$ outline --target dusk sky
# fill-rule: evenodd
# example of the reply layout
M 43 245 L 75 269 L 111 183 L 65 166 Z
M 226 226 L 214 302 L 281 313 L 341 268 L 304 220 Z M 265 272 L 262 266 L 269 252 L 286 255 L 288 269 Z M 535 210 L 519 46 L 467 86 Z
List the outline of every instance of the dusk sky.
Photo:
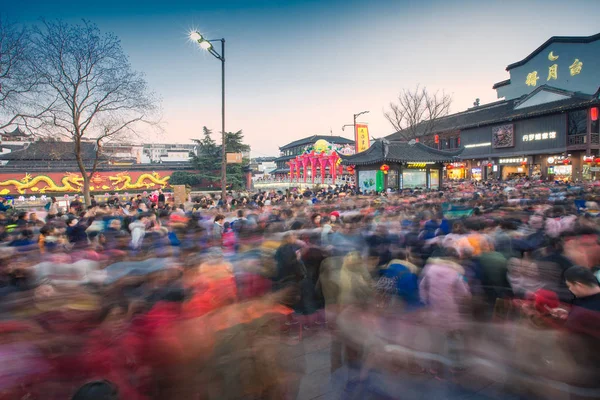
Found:
M 49 19 L 58 18 L 73 22 L 84 18 L 119 36 L 134 68 L 145 73 L 150 86 L 163 100 L 164 133 L 158 141 L 188 143 L 190 138 L 199 138 L 204 124 L 214 130 L 217 142 L 220 125 L 220 62 L 196 47 L 186 36 L 190 29 L 197 29 L 210 39 L 226 37 L 227 131 L 243 130 L 247 141 L 252 147 L 252 156 L 278 155 L 278 147 L 296 139 L 315 134 L 333 134 L 353 138 L 352 128 L 341 131 L 341 125 L 352 123 L 352 113 L 369 110 L 359 121 L 368 122 L 373 138 L 394 133 L 382 112 L 402 88 L 413 88 L 418 84 L 453 94 L 453 112 L 469 108 L 478 96 L 483 104 L 497 99 L 491 85 L 507 78 L 506 65 L 521 60 L 551 36 L 586 36 L 600 32 L 597 0 L 577 0 L 391 1 L 367 0 L 213 1 L 45 1 L 32 0 L 27 2 L 5 1 L 0 12 L 11 20 L 33 24 L 41 17 Z

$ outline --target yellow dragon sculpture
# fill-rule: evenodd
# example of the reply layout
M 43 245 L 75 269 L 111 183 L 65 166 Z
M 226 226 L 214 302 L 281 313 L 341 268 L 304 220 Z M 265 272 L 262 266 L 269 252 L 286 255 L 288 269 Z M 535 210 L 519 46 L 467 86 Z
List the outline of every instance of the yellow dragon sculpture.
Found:
M 83 185 L 83 178 L 77 174 L 67 172 L 61 180 L 62 186 L 57 186 L 53 180 L 49 176 L 39 175 L 34 178 L 28 173 L 20 180 L 16 180 L 12 179 L 0 182 L 0 187 L 10 186 L 13 185 L 19 194 L 24 194 L 28 189 L 32 192 L 46 193 L 47 192 L 81 192 Z M 5 189 L 0 190 L 0 195 L 5 195 L 10 193 L 9 189 L 5 188 Z M 41 182 L 47 185 L 39 189 L 36 185 Z
M 138 178 L 135 183 L 132 183 L 132 178 L 125 172 L 109 177 L 110 181 L 116 191 L 120 191 L 130 189 L 143 189 L 141 188 L 149 189 L 157 185 L 163 188 L 167 187 L 170 176 L 166 176 L 161 178 L 160 174 L 156 172 L 141 174 Z M 150 182 L 143 182 L 147 180 Z

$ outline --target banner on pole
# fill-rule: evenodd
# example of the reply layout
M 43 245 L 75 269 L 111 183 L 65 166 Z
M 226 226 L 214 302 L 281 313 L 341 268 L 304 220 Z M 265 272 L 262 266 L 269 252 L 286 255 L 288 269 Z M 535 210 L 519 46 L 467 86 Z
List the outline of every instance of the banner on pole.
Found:
M 355 140 L 355 144 L 356 154 L 366 150 L 370 147 L 370 142 L 368 130 L 368 125 L 364 124 L 356 124 Z

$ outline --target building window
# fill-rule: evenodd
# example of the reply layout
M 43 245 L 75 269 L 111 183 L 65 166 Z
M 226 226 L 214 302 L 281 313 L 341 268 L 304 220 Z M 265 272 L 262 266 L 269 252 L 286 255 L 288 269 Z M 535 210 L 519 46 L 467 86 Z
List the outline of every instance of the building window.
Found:
M 588 110 L 576 110 L 578 111 L 568 112 L 568 135 L 573 135 L 586 134 L 587 132 Z

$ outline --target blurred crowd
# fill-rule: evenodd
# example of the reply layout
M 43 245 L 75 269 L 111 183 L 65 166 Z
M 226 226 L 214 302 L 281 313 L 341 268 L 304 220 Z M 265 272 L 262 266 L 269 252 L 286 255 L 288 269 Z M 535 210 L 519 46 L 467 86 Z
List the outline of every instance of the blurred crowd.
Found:
M 41 210 L 18 210 L 1 203 L 0 217 L 0 400 L 9 399 L 249 399 L 295 399 L 305 370 L 292 356 L 298 347 L 315 335 L 330 335 L 330 372 L 345 370 L 348 390 L 376 372 L 392 377 L 425 375 L 458 385 L 465 379 L 491 379 L 522 398 L 600 398 L 600 300 L 599 187 L 590 184 L 540 183 L 520 182 L 450 183 L 440 190 L 410 190 L 364 195 L 351 186 L 232 194 L 225 198 L 207 194 L 180 205 L 162 192 L 151 196 L 138 195 L 125 202 L 117 195 L 101 203 L 77 198 L 63 209 L 54 198 Z

